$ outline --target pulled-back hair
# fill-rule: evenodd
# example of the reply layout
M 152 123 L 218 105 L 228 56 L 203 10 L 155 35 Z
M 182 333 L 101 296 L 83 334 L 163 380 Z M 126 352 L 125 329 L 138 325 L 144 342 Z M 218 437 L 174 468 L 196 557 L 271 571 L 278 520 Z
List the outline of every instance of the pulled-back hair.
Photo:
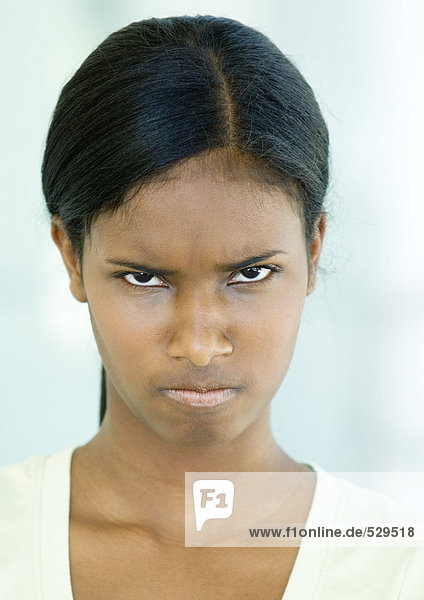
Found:
M 308 248 L 318 220 L 323 212 L 323 203 L 328 183 L 328 131 L 312 90 L 293 63 L 263 34 L 232 19 L 210 16 L 181 16 L 135 22 L 111 34 L 90 54 L 63 88 L 54 111 L 47 138 L 42 167 L 42 185 L 49 214 L 60 216 L 82 268 L 85 241 L 89 239 L 92 226 L 99 215 L 112 214 L 124 205 L 131 190 L 162 177 L 173 167 L 185 159 L 213 152 L 223 153 L 229 171 L 232 160 L 244 163 L 251 178 L 267 185 L 279 186 L 291 196 L 301 216 L 305 242 Z M 106 409 L 105 371 L 102 366 L 100 424 Z

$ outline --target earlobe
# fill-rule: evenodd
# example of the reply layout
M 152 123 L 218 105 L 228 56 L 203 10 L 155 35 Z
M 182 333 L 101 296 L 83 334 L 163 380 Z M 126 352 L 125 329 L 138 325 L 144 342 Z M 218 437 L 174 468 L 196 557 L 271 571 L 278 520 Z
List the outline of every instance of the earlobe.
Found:
M 60 252 L 70 279 L 70 290 L 75 299 L 82 303 L 87 302 L 87 299 L 82 278 L 81 270 L 78 258 L 76 256 L 63 222 L 58 215 L 53 215 L 51 221 L 51 235 L 53 240 Z
M 314 270 L 313 271 L 313 267 L 311 264 L 310 271 L 308 281 L 307 292 L 306 290 L 306 295 L 308 295 L 315 289 L 316 283 L 316 274 Z
M 314 236 L 311 242 L 309 249 L 310 262 L 309 271 L 308 283 L 306 295 L 308 295 L 315 289 L 316 283 L 316 273 L 320 256 L 326 229 L 326 214 L 324 211 L 317 220 L 315 224 L 314 232 Z

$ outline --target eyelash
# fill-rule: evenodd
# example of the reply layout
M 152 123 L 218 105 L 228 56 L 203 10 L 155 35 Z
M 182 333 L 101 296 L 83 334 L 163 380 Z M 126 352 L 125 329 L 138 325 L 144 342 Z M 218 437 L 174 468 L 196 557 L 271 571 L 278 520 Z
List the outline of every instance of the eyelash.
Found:
M 240 285 L 240 284 L 252 286 L 262 284 L 272 279 L 274 274 L 280 273 L 283 269 L 274 265 L 254 265 L 256 266 L 246 267 L 236 272 L 233 276 L 238 274 L 245 270 L 254 269 L 266 269 L 272 272 L 266 277 L 260 280 L 256 281 L 241 282 L 237 282 L 232 285 Z M 132 275 L 136 275 L 141 273 L 146 274 L 150 274 L 143 271 L 119 271 L 121 272 L 114 273 L 113 277 L 121 280 L 123 284 L 129 286 L 132 291 L 136 292 L 140 289 L 147 289 L 150 287 L 162 287 L 160 286 L 136 285 L 127 281 L 124 276 L 132 274 Z M 152 277 L 161 277 L 158 275 L 153 275 L 152 273 Z

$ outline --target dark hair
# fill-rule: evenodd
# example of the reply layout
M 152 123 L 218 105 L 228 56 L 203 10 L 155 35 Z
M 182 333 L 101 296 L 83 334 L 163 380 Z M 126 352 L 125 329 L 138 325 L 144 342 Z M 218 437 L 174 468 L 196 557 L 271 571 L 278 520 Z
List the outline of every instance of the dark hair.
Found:
M 91 227 L 99 215 L 112 214 L 123 206 L 133 188 L 165 176 L 169 169 L 183 160 L 217 151 L 224 152 L 223 167 L 231 171 L 231 158 L 246 165 L 250 177 L 262 183 L 281 187 L 290 194 L 301 215 L 306 245 L 312 240 L 317 221 L 323 212 L 323 203 L 328 183 L 328 131 L 311 87 L 292 63 L 265 35 L 232 19 L 210 16 L 181 16 L 135 22 L 111 34 L 90 54 L 63 88 L 54 112 L 48 133 L 42 167 L 42 185 L 49 213 L 61 217 L 82 268 L 84 243 L 90 240 Z M 102 365 L 100 424 L 106 409 L 105 371 Z

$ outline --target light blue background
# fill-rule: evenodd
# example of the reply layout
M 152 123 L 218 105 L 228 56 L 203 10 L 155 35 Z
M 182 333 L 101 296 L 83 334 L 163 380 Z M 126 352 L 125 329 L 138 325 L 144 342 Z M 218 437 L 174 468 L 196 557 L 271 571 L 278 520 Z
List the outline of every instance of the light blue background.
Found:
M 330 214 L 322 265 L 329 273 L 321 275 L 316 291 L 307 298 L 296 350 L 287 376 L 273 402 L 272 421 L 276 440 L 294 459 L 313 462 L 333 471 L 423 471 L 424 397 L 424 278 L 423 207 L 424 71 L 423 8 L 419 2 L 304 0 L 138 2 L 127 0 L 46 1 L 2 3 L 1 97 L 2 135 L 1 139 L 2 193 L 1 258 L 1 375 L 0 466 L 25 459 L 34 454 L 49 453 L 87 442 L 98 429 L 100 378 L 100 360 L 91 330 L 87 305 L 78 303 L 70 294 L 66 271 L 50 235 L 49 220 L 41 192 L 40 165 L 49 122 L 61 88 L 85 58 L 109 33 L 131 22 L 147 17 L 186 14 L 210 14 L 233 17 L 266 33 L 294 61 L 314 89 L 330 129 L 332 160 L 332 181 L 326 206 Z

